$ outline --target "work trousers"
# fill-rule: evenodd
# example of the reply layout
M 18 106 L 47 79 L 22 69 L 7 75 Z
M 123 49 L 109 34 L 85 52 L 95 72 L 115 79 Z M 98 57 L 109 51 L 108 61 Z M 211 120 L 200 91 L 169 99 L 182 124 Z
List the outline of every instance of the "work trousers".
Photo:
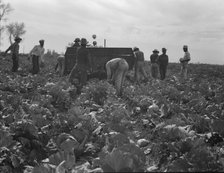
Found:
M 39 65 L 39 56 L 33 55 L 32 56 L 32 63 L 33 67 L 32 70 L 32 74 L 36 74 L 39 73 L 40 68 Z
M 19 57 L 16 55 L 12 55 L 12 57 L 13 65 L 11 71 L 13 72 L 17 72 L 19 67 Z
M 86 84 L 87 80 L 87 66 L 83 65 L 80 65 L 76 64 L 73 68 L 71 72 L 70 73 L 69 78 L 69 82 L 71 82 L 71 83 L 81 87 Z M 74 83 L 74 79 L 78 79 L 79 80 L 79 84 Z
M 158 77 L 158 64 L 156 63 L 152 63 L 151 66 L 151 74 L 154 79 L 157 79 Z
M 65 68 L 65 58 L 61 56 L 57 58 L 57 64 L 55 69 L 58 70 L 60 76 L 63 76 Z
M 138 81 L 142 78 L 140 77 L 143 76 L 145 80 L 146 78 L 147 80 L 147 75 L 144 68 L 144 61 L 137 61 L 135 65 L 135 80 L 138 84 L 140 82 Z
M 182 78 L 187 79 L 187 72 L 188 66 L 188 62 L 182 62 L 181 65 L 181 72 L 180 73 L 181 77 L 184 77 Z
M 167 66 L 165 65 L 160 65 L 159 68 L 160 72 L 160 76 L 161 80 L 164 80 L 166 76 Z

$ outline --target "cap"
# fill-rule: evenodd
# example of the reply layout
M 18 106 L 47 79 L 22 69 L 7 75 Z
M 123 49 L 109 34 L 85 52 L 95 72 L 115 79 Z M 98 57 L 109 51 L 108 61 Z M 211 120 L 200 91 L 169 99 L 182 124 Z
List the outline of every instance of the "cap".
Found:
M 134 51 L 138 51 L 140 49 L 138 47 L 134 47 L 133 50 Z
M 86 45 L 88 43 L 86 39 L 85 38 L 81 38 L 81 45 Z
M 184 45 L 183 48 L 188 48 L 188 46 L 186 45 Z
M 77 38 L 73 41 L 76 42 L 80 42 L 80 38 Z
M 44 40 L 42 39 L 38 41 L 40 42 L 38 43 L 44 43 Z

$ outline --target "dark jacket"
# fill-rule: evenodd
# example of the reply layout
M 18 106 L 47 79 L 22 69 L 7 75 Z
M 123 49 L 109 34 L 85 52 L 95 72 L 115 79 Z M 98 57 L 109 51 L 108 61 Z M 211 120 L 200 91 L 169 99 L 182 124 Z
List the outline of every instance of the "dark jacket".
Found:
M 150 57 L 151 63 L 158 63 L 158 54 L 152 54 Z
M 6 53 L 10 50 L 12 54 L 13 57 L 18 57 L 19 53 L 19 44 L 16 42 L 13 43 L 13 44 L 9 46 L 9 48 L 4 52 Z
M 79 66 L 84 66 L 89 67 L 90 65 L 89 53 L 88 49 L 85 48 L 87 47 L 80 47 L 77 51 L 77 59 L 76 64 Z
M 161 54 L 158 58 L 158 62 L 159 66 L 167 66 L 168 64 L 168 56 L 165 54 Z

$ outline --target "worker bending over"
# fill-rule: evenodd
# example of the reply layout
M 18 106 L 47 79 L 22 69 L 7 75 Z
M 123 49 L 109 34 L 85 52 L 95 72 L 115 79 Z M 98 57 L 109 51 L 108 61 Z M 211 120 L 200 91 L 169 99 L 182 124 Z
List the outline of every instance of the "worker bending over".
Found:
M 65 66 L 65 59 L 64 54 L 63 56 L 62 54 L 58 56 L 57 59 L 57 63 L 55 67 L 55 71 L 57 71 L 61 77 L 62 75 L 63 77 Z
M 113 84 L 114 86 L 115 84 L 115 88 L 117 92 L 118 97 L 119 96 L 121 96 L 122 92 L 122 86 L 124 82 L 124 80 L 128 71 L 129 67 L 129 66 L 125 59 L 119 58 L 114 58 L 106 63 L 107 79 L 108 82 Z

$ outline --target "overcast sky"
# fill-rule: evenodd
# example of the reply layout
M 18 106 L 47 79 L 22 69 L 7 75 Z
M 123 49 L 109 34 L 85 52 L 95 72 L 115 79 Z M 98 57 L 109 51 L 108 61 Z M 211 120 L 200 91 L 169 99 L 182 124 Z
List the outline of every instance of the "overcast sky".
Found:
M 20 52 L 29 52 L 35 44 L 38 44 L 38 40 L 45 39 L 45 49 L 54 50 L 59 53 L 65 52 L 66 46 L 77 37 L 85 37 L 91 44 L 93 40 L 92 35 L 96 33 L 98 45 L 103 46 L 105 38 L 107 47 L 132 47 L 137 46 L 143 51 L 147 60 L 148 60 L 153 49 L 157 49 L 161 52 L 162 47 L 167 48 L 167 53 L 171 62 L 178 62 L 178 59 L 183 56 L 183 45 L 188 45 L 192 60 L 191 62 L 196 63 L 224 64 L 224 0 L 3 0 L 3 2 L 9 2 L 14 9 L 8 17 L 7 23 L 16 22 L 25 22 L 26 33 L 22 38 L 21 46 Z M 5 38 L 1 49 L 6 49 L 9 44 L 8 40 Z

